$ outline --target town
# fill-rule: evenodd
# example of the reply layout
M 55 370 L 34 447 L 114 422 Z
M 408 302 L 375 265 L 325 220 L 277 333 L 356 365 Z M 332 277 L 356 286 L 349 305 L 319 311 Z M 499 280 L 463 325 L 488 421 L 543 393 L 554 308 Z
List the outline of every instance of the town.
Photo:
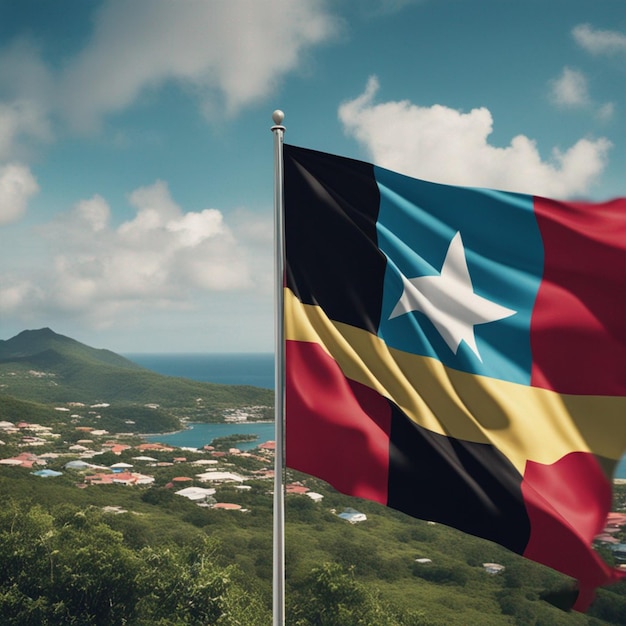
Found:
M 85 426 L 74 426 L 74 431 L 81 436 L 73 443 L 67 441 L 51 427 L 33 423 L 0 421 L 0 445 L 19 448 L 19 453 L 0 459 L 0 465 L 30 470 L 33 475 L 45 478 L 53 478 L 67 473 L 75 479 L 77 488 L 111 484 L 131 486 L 162 486 L 200 506 L 218 509 L 247 511 L 240 504 L 232 502 L 219 502 L 215 499 L 216 489 L 213 485 L 232 483 L 241 491 L 251 488 L 245 484 L 246 479 L 273 481 L 274 475 L 273 465 L 275 441 L 260 443 L 253 452 L 245 452 L 236 447 L 221 449 L 208 445 L 195 449 L 178 448 L 159 443 L 138 442 L 139 435 L 129 432 L 112 435 L 108 431 Z M 315 502 L 320 502 L 324 496 L 305 487 L 300 483 L 292 483 L 285 486 L 287 494 L 305 495 Z M 101 458 L 110 459 L 112 455 L 125 458 L 109 465 L 102 462 Z M 241 408 L 238 415 L 247 414 Z

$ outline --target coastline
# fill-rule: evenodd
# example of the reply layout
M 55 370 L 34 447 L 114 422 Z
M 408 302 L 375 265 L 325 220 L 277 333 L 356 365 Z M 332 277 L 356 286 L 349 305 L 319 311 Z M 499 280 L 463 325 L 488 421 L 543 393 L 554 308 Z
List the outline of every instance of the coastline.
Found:
M 141 434 L 141 438 L 147 442 L 160 443 L 180 448 L 194 448 L 200 450 L 214 439 L 235 434 L 254 434 L 256 438 L 241 443 L 234 447 L 249 449 L 256 447 L 268 441 L 273 441 L 275 437 L 274 421 L 264 420 L 251 422 L 189 422 L 184 429 L 168 433 Z
M 181 429 L 174 431 L 151 433 L 141 433 L 137 435 L 140 437 L 151 437 L 175 435 L 189 430 L 193 430 L 193 425 L 227 425 L 225 424 L 234 425 L 238 425 L 245 424 L 243 425 L 264 424 L 274 424 L 274 420 L 258 420 L 253 422 L 189 422 L 189 425 Z

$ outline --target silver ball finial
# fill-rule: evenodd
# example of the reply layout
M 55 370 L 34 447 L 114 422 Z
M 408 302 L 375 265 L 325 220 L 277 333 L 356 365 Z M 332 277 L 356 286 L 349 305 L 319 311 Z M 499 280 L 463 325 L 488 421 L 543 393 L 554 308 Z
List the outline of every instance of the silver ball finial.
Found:
M 273 122 L 277 125 L 281 125 L 283 121 L 285 116 L 283 112 L 283 111 L 277 109 L 273 112 L 272 117 Z

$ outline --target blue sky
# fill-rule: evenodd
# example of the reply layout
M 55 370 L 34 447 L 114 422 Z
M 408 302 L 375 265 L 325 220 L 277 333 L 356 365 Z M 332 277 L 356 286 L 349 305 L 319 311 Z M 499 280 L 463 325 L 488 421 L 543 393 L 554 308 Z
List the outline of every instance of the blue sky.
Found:
M 0 339 L 7 339 L 25 329 L 47 327 L 94 346 L 121 352 L 271 352 L 273 348 L 273 167 L 272 110 L 285 110 L 286 142 L 360 159 L 424 179 L 455 184 L 500 188 L 562 198 L 602 200 L 626 194 L 626 13 L 622 0 L 365 0 L 357 2 L 291 0 L 153 0 L 149 2 L 64 0 L 0 0 Z

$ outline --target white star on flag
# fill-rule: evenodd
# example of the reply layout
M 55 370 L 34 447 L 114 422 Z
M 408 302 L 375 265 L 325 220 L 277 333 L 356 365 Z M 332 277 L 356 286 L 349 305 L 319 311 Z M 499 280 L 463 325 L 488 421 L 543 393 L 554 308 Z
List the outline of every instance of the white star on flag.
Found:
M 461 234 L 458 231 L 451 241 L 439 275 L 423 276 L 409 279 L 402 275 L 404 287 L 402 295 L 391 313 L 389 319 L 417 310 L 427 316 L 452 351 L 456 354 L 461 341 L 465 342 L 482 363 L 482 359 L 477 346 L 474 333 L 474 325 L 489 323 L 508 317 L 517 312 L 478 295 L 474 292 L 467 265 Z

